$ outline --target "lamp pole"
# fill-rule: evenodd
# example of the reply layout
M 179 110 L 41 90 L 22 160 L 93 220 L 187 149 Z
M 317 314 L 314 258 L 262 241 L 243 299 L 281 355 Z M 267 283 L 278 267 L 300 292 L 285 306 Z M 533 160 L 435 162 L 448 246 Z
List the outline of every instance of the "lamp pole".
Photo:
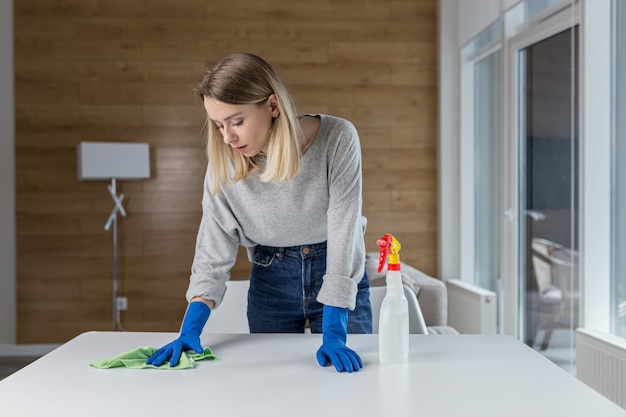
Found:
M 110 194 L 115 204 L 104 227 L 108 231 L 113 225 L 112 236 L 112 300 L 113 322 L 113 330 L 118 331 L 119 314 L 117 300 L 118 287 L 117 266 L 117 245 L 117 213 L 120 212 L 122 216 L 126 216 L 126 213 L 122 204 L 124 198 L 124 194 L 117 195 L 116 188 L 116 179 L 112 178 L 108 188 Z

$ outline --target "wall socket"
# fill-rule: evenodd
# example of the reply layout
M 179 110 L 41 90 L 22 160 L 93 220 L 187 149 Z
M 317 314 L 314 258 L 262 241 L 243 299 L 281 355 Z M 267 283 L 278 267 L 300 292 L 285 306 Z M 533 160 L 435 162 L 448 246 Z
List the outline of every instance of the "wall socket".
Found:
M 126 297 L 117 297 L 116 300 L 117 310 L 120 311 L 126 311 L 128 307 L 128 302 Z

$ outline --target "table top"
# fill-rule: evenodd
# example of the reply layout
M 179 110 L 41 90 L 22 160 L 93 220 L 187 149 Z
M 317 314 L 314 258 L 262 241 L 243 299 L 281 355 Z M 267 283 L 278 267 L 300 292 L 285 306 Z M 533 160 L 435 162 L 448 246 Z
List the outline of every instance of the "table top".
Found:
M 356 374 L 337 373 L 333 367 L 319 367 L 314 355 L 321 342 L 321 334 L 202 334 L 202 341 L 219 356 L 219 360 L 198 362 L 193 370 L 166 370 L 97 369 L 89 366 L 90 362 L 119 354 L 143 346 L 160 346 L 174 339 L 176 333 L 88 332 L 77 337 L 0 382 L 0 416 L 116 416 L 249 416 L 253 415 L 294 416 L 382 415 L 389 416 L 499 416 L 626 416 L 626 411 L 593 390 L 524 344 L 509 336 L 487 335 L 410 335 L 410 361 L 402 364 L 380 364 L 378 360 L 378 335 L 348 335 L 348 345 L 358 351 L 366 366 Z

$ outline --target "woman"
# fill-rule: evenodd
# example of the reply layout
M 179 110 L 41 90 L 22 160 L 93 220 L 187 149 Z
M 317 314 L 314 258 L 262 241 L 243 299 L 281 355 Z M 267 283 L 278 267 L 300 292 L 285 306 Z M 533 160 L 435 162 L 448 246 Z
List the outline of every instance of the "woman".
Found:
M 234 54 L 226 57 L 205 73 L 196 90 L 206 109 L 208 137 L 207 149 L 208 163 L 203 200 L 203 215 L 198 233 L 187 298 L 189 305 L 183 321 L 180 337 L 157 351 L 146 363 L 158 366 L 168 360 L 175 367 L 183 350 L 201 351 L 200 334 L 213 309 L 219 307 L 240 245 L 246 247 L 252 265 L 248 298 L 248 319 L 251 332 L 303 332 L 307 320 L 313 333 L 323 332 L 323 342 L 316 355 L 321 366 L 333 364 L 338 371 L 352 372 L 361 369 L 363 364 L 358 354 L 346 346 L 347 333 L 371 333 L 371 307 L 369 301 L 369 282 L 365 273 L 364 218 L 361 214 L 362 200 L 361 156 L 358 135 L 353 125 L 346 120 L 326 115 L 299 115 L 283 83 L 270 65 L 261 58 L 251 54 Z

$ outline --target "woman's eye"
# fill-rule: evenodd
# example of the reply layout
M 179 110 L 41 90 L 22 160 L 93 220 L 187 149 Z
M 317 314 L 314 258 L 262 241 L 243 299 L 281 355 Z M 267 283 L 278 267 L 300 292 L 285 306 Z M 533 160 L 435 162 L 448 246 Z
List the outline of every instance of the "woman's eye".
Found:
M 242 125 L 243 124 L 243 120 L 239 121 L 237 123 L 233 123 L 232 126 L 237 127 Z

